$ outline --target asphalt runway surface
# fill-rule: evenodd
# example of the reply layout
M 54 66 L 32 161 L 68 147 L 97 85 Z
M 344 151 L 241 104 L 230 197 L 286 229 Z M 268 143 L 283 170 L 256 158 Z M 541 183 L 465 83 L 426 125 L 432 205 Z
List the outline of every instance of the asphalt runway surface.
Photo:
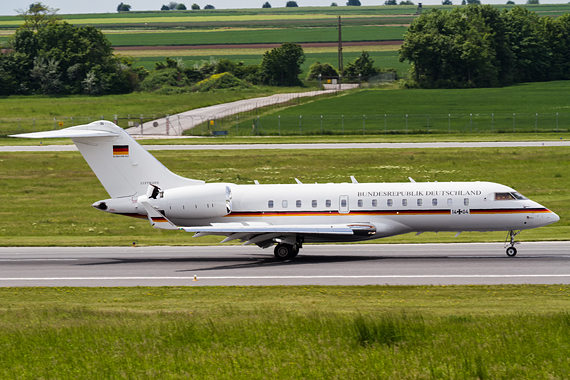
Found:
M 74 286 L 250 286 L 283 285 L 434 285 L 469 284 L 570 284 L 570 242 L 528 242 L 516 246 L 519 252 L 516 257 L 507 257 L 502 243 L 436 244 L 364 244 L 342 245 L 306 245 L 297 258 L 288 262 L 279 262 L 274 258 L 272 249 L 263 250 L 250 246 L 163 247 L 63 247 L 26 248 L 16 247 L 0 248 L 0 287 L 27 286 L 47 286 L 51 287 Z
M 149 151 L 158 150 L 245 150 L 268 149 L 381 149 L 414 149 L 437 148 L 501 148 L 524 147 L 553 147 L 570 146 L 570 141 L 556 140 L 557 141 L 497 142 L 444 142 L 422 143 L 332 143 L 310 144 L 231 144 L 209 145 L 144 145 L 144 148 Z M 0 146 L 0 152 L 38 152 L 77 151 L 76 145 L 49 145 L 41 146 L 37 145 L 35 146 Z

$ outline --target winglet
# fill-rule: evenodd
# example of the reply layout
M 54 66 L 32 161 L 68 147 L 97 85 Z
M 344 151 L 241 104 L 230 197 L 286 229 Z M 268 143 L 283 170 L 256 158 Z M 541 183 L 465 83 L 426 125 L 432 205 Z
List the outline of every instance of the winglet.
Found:
M 143 206 L 147 213 L 148 218 L 150 222 L 153 227 L 159 229 L 174 230 L 178 230 L 179 228 L 169 220 L 161 213 L 157 210 L 149 203 L 145 201 L 139 202 Z

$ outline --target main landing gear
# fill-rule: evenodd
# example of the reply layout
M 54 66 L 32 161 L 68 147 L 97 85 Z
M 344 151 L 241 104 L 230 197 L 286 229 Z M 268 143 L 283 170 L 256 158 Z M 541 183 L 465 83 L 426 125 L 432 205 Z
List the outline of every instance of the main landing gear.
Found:
M 296 257 L 299 252 L 300 247 L 299 244 L 293 244 L 295 245 L 280 243 L 275 246 L 274 253 L 276 259 L 281 261 L 290 260 Z
M 521 232 L 520 230 L 516 232 L 514 230 L 510 230 L 508 234 L 505 242 L 506 252 L 507 256 L 512 257 L 516 256 L 517 252 L 517 249 L 513 246 L 516 244 L 515 241 L 515 237 Z

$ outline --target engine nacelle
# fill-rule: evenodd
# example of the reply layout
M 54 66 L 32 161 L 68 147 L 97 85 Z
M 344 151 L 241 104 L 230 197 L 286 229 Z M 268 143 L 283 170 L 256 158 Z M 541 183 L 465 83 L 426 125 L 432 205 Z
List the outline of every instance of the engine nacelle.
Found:
M 157 197 L 149 200 L 152 205 L 159 210 L 164 212 L 165 216 L 169 218 L 195 219 L 221 217 L 230 214 L 232 209 L 231 190 L 228 184 L 219 183 L 217 184 L 210 184 L 191 186 L 169 189 L 153 194 Z

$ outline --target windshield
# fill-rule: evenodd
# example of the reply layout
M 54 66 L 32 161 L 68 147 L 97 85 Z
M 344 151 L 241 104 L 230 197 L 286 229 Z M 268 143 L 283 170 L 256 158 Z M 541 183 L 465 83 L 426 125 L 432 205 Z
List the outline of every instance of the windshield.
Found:
M 496 201 L 503 200 L 525 200 L 528 199 L 521 194 L 517 192 L 513 192 L 509 193 L 505 192 L 506 193 L 495 193 L 495 199 Z

